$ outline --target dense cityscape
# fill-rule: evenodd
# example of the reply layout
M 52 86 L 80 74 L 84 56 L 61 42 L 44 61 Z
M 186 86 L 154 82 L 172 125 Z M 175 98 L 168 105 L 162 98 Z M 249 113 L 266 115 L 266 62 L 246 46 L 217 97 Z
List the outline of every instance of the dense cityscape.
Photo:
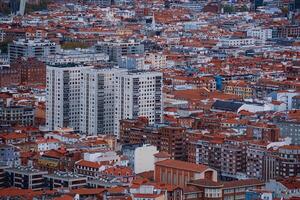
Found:
M 71 0 L 0 0 L 0 199 L 9 200 L 209 200 L 300 200 L 300 0 Z

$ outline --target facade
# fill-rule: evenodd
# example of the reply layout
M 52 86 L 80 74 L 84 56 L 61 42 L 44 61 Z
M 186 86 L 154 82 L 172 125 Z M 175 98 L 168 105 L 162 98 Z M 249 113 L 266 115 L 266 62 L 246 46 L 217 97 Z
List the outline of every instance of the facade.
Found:
M 280 131 L 280 136 L 283 137 L 288 137 L 292 139 L 292 144 L 296 145 L 300 145 L 300 126 L 299 121 L 295 120 L 283 119 L 278 119 L 280 120 L 275 120 L 275 124 L 279 127 Z
M 163 125 L 159 126 L 146 126 L 148 122 L 143 122 L 143 119 L 140 118 L 136 120 L 120 120 L 120 139 L 121 143 L 126 144 L 135 144 L 140 143 L 153 145 L 157 147 L 159 151 L 164 151 L 168 153 L 172 159 L 181 160 L 186 160 L 186 135 L 185 128 L 172 126 Z
M 79 131 L 80 123 L 80 106 L 82 69 L 89 67 L 85 66 L 70 64 L 59 64 L 52 66 L 47 66 L 46 84 L 47 88 L 46 93 L 46 126 L 48 130 L 55 130 L 59 128 L 68 127 L 72 127 L 75 131 Z
M 18 106 L 10 105 L 6 106 L 2 105 L 2 107 L 0 102 L 0 123 L 3 125 L 25 125 L 30 126 L 34 125 L 34 122 L 35 110 L 33 107 L 29 106 Z
M 21 75 L 17 69 L 13 69 L 9 67 L 2 67 L 0 70 L 0 87 L 5 87 L 9 86 L 18 85 L 21 83 Z
M 49 172 L 43 171 L 42 171 L 28 167 L 15 167 L 13 168 L 9 168 L 5 169 L 5 170 L 8 180 L 9 185 L 15 187 L 24 189 L 41 190 L 44 188 L 44 181 L 43 176 L 47 174 Z
M 107 69 L 90 69 L 83 71 L 82 96 L 81 100 L 83 108 L 81 115 L 81 132 L 93 135 L 100 133 L 105 134 L 110 134 L 119 135 L 119 120 L 124 119 L 135 119 L 141 116 L 148 117 L 150 124 L 159 123 L 162 121 L 162 76 L 160 73 L 150 72 L 128 72 L 123 69 L 105 68 Z
M 106 7 L 111 5 L 112 4 L 112 0 L 84 0 L 89 3 L 94 3 L 99 5 L 103 7 Z
M 108 55 L 109 55 L 110 62 L 111 61 L 117 62 L 122 58 L 120 57 L 130 55 L 137 54 L 143 54 L 144 52 L 144 45 L 138 42 L 130 41 L 126 42 L 98 42 L 95 46 L 96 52 L 100 53 L 104 53 Z
M 292 109 L 300 109 L 300 95 L 296 95 L 298 96 L 294 96 L 292 99 Z
M 29 57 L 34 57 L 41 60 L 50 55 L 54 55 L 55 53 L 59 52 L 60 48 L 60 46 L 55 43 L 51 42 L 47 40 L 42 40 L 38 39 L 32 40 L 23 39 L 19 39 L 8 45 L 8 53 L 10 62 L 20 57 L 31 58 Z
M 129 70 L 147 70 L 148 68 L 146 64 L 145 66 L 145 62 L 144 55 L 139 55 L 136 54 L 132 55 L 122 56 L 120 60 L 119 61 L 119 67 L 121 68 L 125 68 Z
M 300 175 L 300 146 L 290 145 L 288 146 L 283 146 L 278 149 L 278 159 L 276 167 L 277 174 L 281 177 L 286 178 L 291 177 L 295 177 Z
M 122 148 L 123 155 L 127 156 L 129 160 L 129 167 L 133 168 L 136 174 L 149 171 L 154 170 L 154 163 L 155 161 L 154 154 L 158 153 L 157 149 L 158 148 L 152 145 L 142 144 L 126 144 L 128 145 L 123 145 Z
M 201 180 L 196 180 L 188 182 L 188 186 L 192 186 L 198 188 L 194 190 L 197 191 L 197 195 L 196 199 L 195 196 L 194 199 L 204 200 L 220 200 L 241 199 L 246 199 L 246 192 L 250 190 L 259 190 L 263 189 L 265 185 L 264 182 L 256 179 L 239 180 L 235 181 L 224 182 L 218 181 L 212 181 L 204 179 L 199 179 Z M 186 198 L 188 197 L 192 197 L 187 195 L 182 199 L 193 199 L 193 198 Z
M 87 184 L 87 177 L 82 176 L 71 172 L 64 172 L 58 171 L 53 174 L 49 174 L 45 175 L 44 174 L 45 184 L 51 190 L 59 188 L 65 188 L 70 190 L 75 189 L 82 188 L 86 186 Z
M 82 106 L 80 118 L 80 133 L 88 133 L 89 135 L 106 134 L 118 134 L 119 121 L 121 118 L 121 110 L 119 104 L 121 100 L 121 96 L 123 93 L 120 87 L 121 82 L 120 78 L 122 74 L 126 73 L 126 70 L 122 69 L 107 68 L 101 69 L 94 68 L 92 69 L 88 69 L 82 70 L 82 74 L 83 78 L 80 86 L 82 90 L 80 100 Z
M 249 84 L 243 81 L 230 81 L 232 82 L 227 82 L 224 87 L 224 93 L 229 94 L 231 94 L 239 96 L 243 98 L 252 98 L 253 96 L 253 91 Z
M 157 182 L 180 186 L 183 187 L 187 185 L 189 181 L 200 179 L 206 179 L 212 181 L 217 181 L 217 172 L 214 170 L 205 165 L 196 164 L 182 161 L 174 160 L 167 159 L 167 160 L 160 161 L 155 163 L 155 169 L 154 173 L 155 181 Z
M 0 144 L 0 164 L 6 166 L 13 167 L 11 166 L 16 166 L 20 165 L 20 152 L 15 149 L 17 148 L 12 145 L 4 144 Z
M 129 72 L 125 74 L 120 77 L 120 81 L 122 94 L 120 104 L 119 104 L 121 111 L 121 119 L 136 119 L 141 116 L 148 118 L 149 124 L 154 124 L 162 122 L 163 100 L 162 92 L 163 80 L 162 73 L 158 72 L 150 72 L 139 71 L 135 72 Z
M 259 39 L 264 42 L 267 40 L 272 38 L 272 34 L 273 30 L 271 29 L 266 29 L 259 27 L 258 28 L 254 28 L 250 29 L 247 30 L 247 36 L 250 37 L 256 38 Z
M 46 81 L 46 65 L 42 62 L 34 58 L 30 57 L 31 58 L 19 58 L 14 60 L 11 64 L 11 68 L 17 70 L 20 74 L 21 79 L 20 83 L 22 84 L 29 85 L 37 85 L 35 84 L 45 85 Z
M 244 38 L 236 37 L 233 37 L 229 38 L 222 38 L 220 39 L 220 43 L 219 45 L 223 47 L 232 47 L 249 46 L 253 46 L 255 42 L 255 39 L 253 38 Z
M 63 50 L 59 52 L 54 55 L 50 55 L 45 58 L 45 62 L 49 64 L 57 63 L 64 64 L 70 63 L 85 64 L 95 64 L 100 62 L 104 62 L 108 61 L 109 58 L 107 54 L 101 53 L 96 53 L 96 51 L 92 49 L 77 49 L 73 50 Z

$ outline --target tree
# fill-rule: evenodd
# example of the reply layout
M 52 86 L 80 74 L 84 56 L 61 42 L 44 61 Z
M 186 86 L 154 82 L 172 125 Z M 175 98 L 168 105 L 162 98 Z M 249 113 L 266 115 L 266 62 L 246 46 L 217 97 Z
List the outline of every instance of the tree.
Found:
M 230 14 L 235 12 L 235 10 L 234 6 L 232 6 L 227 4 L 225 5 L 224 5 L 223 9 L 224 13 L 230 13 Z

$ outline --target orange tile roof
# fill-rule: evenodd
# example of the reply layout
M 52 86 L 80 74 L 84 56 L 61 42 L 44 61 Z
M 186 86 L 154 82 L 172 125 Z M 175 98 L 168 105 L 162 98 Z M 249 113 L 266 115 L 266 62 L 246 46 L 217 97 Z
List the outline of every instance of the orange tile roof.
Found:
M 93 162 L 85 160 L 81 159 L 83 160 L 81 160 L 77 162 L 76 161 L 76 165 L 88 167 L 93 168 L 99 168 L 103 165 L 99 164 L 101 163 Z
M 196 172 L 201 173 L 206 170 L 210 168 L 209 167 L 205 165 L 192 163 L 177 160 L 167 159 L 169 160 L 160 161 L 155 163 L 156 166 L 160 166 L 172 168 L 183 170 Z

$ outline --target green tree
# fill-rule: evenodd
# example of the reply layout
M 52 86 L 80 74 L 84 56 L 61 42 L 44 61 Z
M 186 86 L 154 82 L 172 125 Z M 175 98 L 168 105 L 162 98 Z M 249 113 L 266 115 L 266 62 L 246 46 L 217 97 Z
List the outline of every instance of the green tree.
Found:
M 82 42 L 65 42 L 60 46 L 64 49 L 68 49 L 83 48 L 88 48 L 89 46 L 89 45 Z
M 235 12 L 235 7 L 227 4 L 225 5 L 224 5 L 223 9 L 224 13 L 230 13 L 230 14 Z

